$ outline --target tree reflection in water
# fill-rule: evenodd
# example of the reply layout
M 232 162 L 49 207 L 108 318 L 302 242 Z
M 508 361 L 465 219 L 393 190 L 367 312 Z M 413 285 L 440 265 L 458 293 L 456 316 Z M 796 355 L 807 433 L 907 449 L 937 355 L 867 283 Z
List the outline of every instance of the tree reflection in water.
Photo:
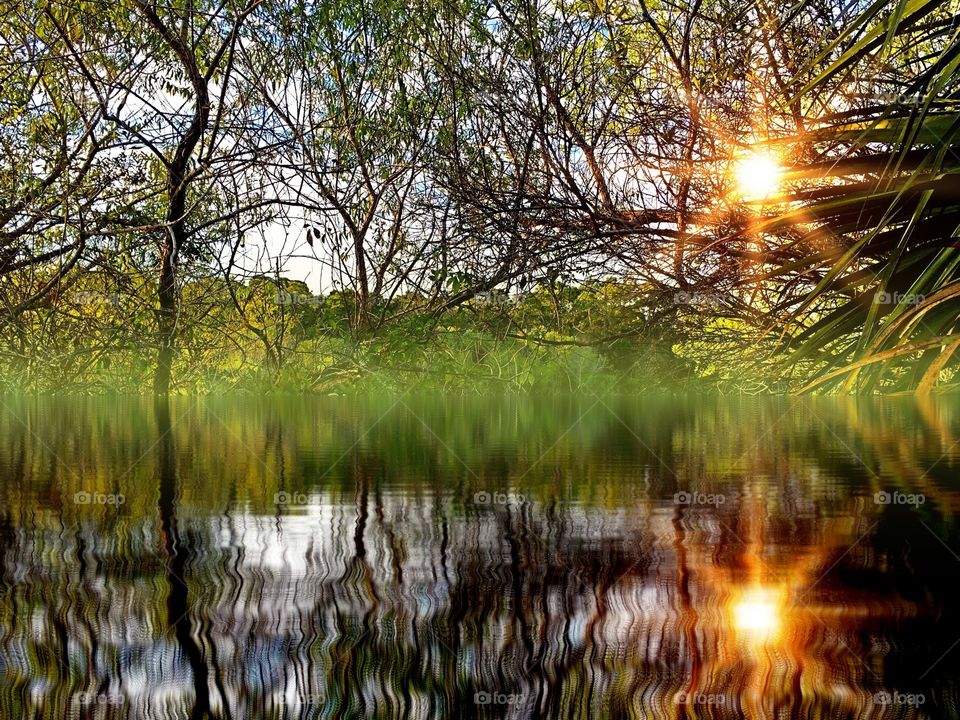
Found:
M 385 400 L 175 401 L 173 409 L 130 401 L 21 401 L 0 414 L 3 593 L 0 599 L 0 716 L 15 718 L 282 718 L 587 717 L 591 718 L 944 717 L 955 715 L 960 654 L 947 652 L 960 635 L 951 577 L 957 572 L 956 411 L 948 404 L 763 401 L 608 401 L 612 410 L 581 399 L 394 402 Z M 925 499 L 922 504 L 874 501 L 883 494 Z

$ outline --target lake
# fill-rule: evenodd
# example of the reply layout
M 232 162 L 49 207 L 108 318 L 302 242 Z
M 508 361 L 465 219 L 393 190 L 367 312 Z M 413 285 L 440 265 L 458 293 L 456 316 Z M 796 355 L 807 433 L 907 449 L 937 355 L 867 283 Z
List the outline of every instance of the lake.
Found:
M 960 608 L 955 593 L 960 575 L 960 404 L 954 400 L 752 399 L 594 396 L 449 398 L 413 393 L 353 398 L 174 398 L 167 407 L 145 399 L 4 397 L 0 406 L 0 681 L 1 718 L 887 718 L 960 717 Z

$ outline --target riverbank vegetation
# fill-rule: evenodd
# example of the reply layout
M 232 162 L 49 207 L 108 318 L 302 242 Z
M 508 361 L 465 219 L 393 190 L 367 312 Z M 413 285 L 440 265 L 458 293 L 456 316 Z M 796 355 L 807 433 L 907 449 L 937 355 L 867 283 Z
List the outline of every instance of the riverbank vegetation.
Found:
M 956 108 L 960 38 L 957 4 L 940 0 L 753 2 L 556 2 L 228 0 L 224 2 L 28 0 L 0 6 L 0 360 L 5 389 L 153 392 L 287 391 L 343 392 L 374 384 L 451 388 L 642 389 L 658 387 L 748 392 L 930 392 L 953 388 L 959 361 L 960 112 Z

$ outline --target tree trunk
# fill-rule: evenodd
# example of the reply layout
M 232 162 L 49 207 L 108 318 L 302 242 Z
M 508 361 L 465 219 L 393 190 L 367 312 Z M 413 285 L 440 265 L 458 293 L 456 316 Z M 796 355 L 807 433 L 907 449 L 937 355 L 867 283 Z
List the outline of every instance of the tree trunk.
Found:
M 357 333 L 365 331 L 369 323 L 370 306 L 369 297 L 369 283 L 363 241 L 363 233 L 354 232 L 354 248 L 357 276 L 357 296 L 356 327 Z
M 161 251 L 158 290 L 159 311 L 157 315 L 158 325 L 158 351 L 154 379 L 154 393 L 160 395 L 168 395 L 170 386 L 176 329 L 177 314 L 176 278 L 172 242 L 165 242 Z
M 177 56 L 189 80 L 194 93 L 194 115 L 167 165 L 167 189 L 166 233 L 161 248 L 157 295 L 159 304 L 158 319 L 158 352 L 154 380 L 154 389 L 157 394 L 167 395 L 170 387 L 179 311 L 179 301 L 176 290 L 176 274 L 178 255 L 187 238 L 186 216 L 187 194 L 191 179 L 189 171 L 190 161 L 207 128 L 210 114 L 208 79 L 201 71 L 192 48 L 188 47 L 183 39 L 165 25 L 154 9 L 141 0 L 135 2 L 146 20 L 160 35 Z

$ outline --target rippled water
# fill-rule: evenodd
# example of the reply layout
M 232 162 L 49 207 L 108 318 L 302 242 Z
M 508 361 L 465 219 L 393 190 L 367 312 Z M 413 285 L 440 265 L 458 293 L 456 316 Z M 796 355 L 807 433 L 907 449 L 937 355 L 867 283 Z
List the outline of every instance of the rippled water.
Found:
M 835 718 L 957 718 L 960 672 L 960 536 L 957 523 L 960 410 L 956 401 L 743 400 L 583 397 L 466 400 L 403 396 L 370 399 L 174 400 L 167 410 L 144 400 L 3 399 L 0 405 L 0 718 L 15 718 Z

